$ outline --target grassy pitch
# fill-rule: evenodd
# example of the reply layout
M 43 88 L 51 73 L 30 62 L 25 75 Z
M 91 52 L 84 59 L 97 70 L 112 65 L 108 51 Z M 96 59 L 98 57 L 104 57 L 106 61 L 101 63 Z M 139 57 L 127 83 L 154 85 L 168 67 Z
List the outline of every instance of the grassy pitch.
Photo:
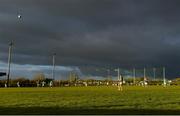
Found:
M 168 87 L 156 86 L 143 87 L 129 86 L 123 87 L 124 90 L 122 92 L 117 90 L 117 87 L 112 86 L 106 87 L 108 86 L 100 86 L 96 87 L 70 87 L 48 88 L 0 88 L 0 114 L 180 114 L 180 86 L 172 86 Z

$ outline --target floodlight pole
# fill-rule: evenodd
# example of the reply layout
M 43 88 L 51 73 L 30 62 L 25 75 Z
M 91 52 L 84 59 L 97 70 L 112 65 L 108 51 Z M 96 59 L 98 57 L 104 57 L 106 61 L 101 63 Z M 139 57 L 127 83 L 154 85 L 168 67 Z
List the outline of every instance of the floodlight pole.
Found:
M 144 68 L 144 86 L 147 86 L 145 85 L 146 81 L 146 68 Z
M 10 73 L 10 69 L 12 57 L 12 51 L 13 43 L 12 40 L 9 44 L 9 51 L 8 60 L 8 64 L 7 77 L 7 87 L 9 87 Z
M 107 69 L 108 77 L 108 82 L 110 79 L 110 69 Z
M 133 80 L 135 86 L 136 76 L 136 70 L 137 69 L 133 68 Z
M 119 82 L 120 78 L 120 69 L 119 68 L 114 70 L 117 71 L 118 75 L 118 78 L 117 78 Z
M 52 79 L 55 80 L 55 76 L 54 72 L 55 68 L 55 61 L 56 53 L 53 53 L 53 57 L 52 60 L 53 64 L 52 73 Z
M 144 68 L 144 82 L 145 84 L 146 76 L 146 68 Z
M 165 75 L 165 67 L 163 67 L 163 82 L 164 88 L 166 86 L 166 82 Z
M 156 76 L 156 68 L 153 68 L 153 72 L 154 80 L 155 82 Z

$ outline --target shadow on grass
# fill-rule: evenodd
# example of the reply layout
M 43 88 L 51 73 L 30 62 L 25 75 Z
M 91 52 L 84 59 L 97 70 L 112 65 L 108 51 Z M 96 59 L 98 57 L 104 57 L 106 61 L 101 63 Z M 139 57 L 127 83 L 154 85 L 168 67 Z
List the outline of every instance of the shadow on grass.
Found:
M 112 114 L 110 115 L 117 114 L 122 114 L 126 115 L 137 114 L 164 114 L 162 115 L 171 114 L 180 114 L 180 110 L 157 110 L 139 109 L 121 109 L 117 110 L 113 109 L 91 109 L 71 108 L 66 109 L 68 108 L 51 107 L 25 107 L 27 108 L 21 107 L 0 107 L 0 114 L 4 114 L 2 115 L 9 114 L 18 114 L 16 115 L 25 114 L 33 115 L 44 114 L 55 114 L 72 115 L 80 115 L 82 114 L 99 115 L 97 114 L 101 115 Z

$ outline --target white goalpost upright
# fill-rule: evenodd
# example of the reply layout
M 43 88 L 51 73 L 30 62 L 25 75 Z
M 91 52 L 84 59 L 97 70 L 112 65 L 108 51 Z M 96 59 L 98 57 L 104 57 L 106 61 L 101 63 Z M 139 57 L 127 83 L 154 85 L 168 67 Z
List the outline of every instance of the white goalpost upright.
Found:
M 55 65 L 56 53 L 53 53 L 52 60 L 52 81 L 50 83 L 50 87 L 54 86 L 53 85 L 53 81 L 55 80 L 55 73 L 54 75 L 55 71 Z
M 155 82 L 156 79 L 156 68 L 153 68 L 153 76 Z
M 133 68 L 133 82 L 135 86 L 136 84 L 136 70 L 137 69 Z
M 118 79 L 117 77 L 118 81 L 117 86 L 118 86 L 118 90 L 121 91 L 122 91 L 122 86 L 123 82 L 122 81 L 122 76 L 120 74 L 120 69 L 119 68 L 114 70 L 117 71 L 118 75 Z
M 146 68 L 144 68 L 144 83 L 143 83 L 145 87 L 147 86 L 147 82 L 145 81 L 147 81 L 146 74 Z
M 166 87 L 166 82 L 165 71 L 165 67 L 163 67 L 163 86 Z

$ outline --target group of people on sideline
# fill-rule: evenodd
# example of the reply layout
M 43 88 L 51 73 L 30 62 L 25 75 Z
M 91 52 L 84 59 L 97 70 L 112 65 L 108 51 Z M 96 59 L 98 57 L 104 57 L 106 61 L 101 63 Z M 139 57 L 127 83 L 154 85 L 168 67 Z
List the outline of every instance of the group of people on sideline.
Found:
M 40 81 L 36 81 L 37 87 L 45 87 L 46 83 L 45 81 L 39 82 Z M 49 87 L 53 87 L 53 81 L 50 81 L 48 85 Z M 17 83 L 17 87 L 21 87 L 19 80 Z M 5 82 L 5 87 L 7 87 L 7 84 Z

